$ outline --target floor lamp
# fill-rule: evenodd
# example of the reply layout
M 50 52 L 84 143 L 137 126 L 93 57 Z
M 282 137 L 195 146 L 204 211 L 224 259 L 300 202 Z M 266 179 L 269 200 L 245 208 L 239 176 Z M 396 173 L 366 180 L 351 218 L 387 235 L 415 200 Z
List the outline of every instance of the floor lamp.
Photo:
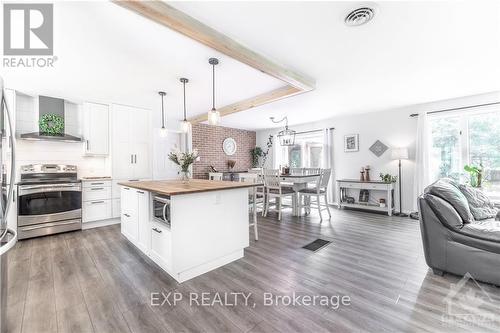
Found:
M 394 214 L 402 217 L 407 217 L 408 215 L 403 213 L 402 210 L 402 171 L 401 173 L 402 165 L 401 160 L 405 160 L 408 159 L 408 149 L 406 148 L 393 148 L 391 153 L 391 157 L 393 160 L 397 160 L 399 161 L 398 165 L 399 169 L 398 184 L 399 182 L 399 213 Z

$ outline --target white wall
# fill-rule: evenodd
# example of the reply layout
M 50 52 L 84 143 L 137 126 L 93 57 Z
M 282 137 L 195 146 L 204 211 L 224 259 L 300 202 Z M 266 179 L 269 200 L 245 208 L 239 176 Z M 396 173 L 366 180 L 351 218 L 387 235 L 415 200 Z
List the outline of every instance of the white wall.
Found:
M 380 172 L 398 175 L 398 162 L 390 160 L 390 149 L 379 158 L 368 149 L 377 139 L 391 148 L 396 147 L 408 147 L 410 160 L 403 161 L 402 174 L 403 211 L 407 212 L 413 208 L 413 192 L 415 147 L 417 124 L 417 117 L 411 118 L 410 114 L 414 113 L 460 107 L 500 101 L 500 92 L 491 93 L 421 104 L 380 112 L 330 118 L 322 121 L 292 127 L 298 132 L 316 129 L 334 127 L 333 142 L 334 171 L 333 179 L 352 178 L 358 179 L 361 166 L 371 165 L 370 175 L 372 179 L 377 179 Z M 360 148 L 359 152 L 344 153 L 343 142 L 345 134 L 359 134 Z M 264 148 L 268 138 L 269 134 L 275 134 L 279 129 L 257 131 L 257 145 Z M 265 167 L 273 167 L 272 149 Z M 396 207 L 399 208 L 398 196 L 396 192 Z

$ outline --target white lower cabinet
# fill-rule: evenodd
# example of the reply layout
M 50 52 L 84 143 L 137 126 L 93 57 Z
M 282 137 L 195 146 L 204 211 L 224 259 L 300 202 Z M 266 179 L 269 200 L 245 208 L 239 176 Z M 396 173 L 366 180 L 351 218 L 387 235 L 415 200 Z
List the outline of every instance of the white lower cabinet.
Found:
M 148 255 L 149 255 L 151 247 L 150 210 L 150 201 L 149 192 L 146 192 L 128 187 L 122 187 L 121 192 L 121 231 L 123 235 L 143 252 Z
M 112 181 L 106 180 L 104 181 L 83 181 L 82 198 L 82 222 L 85 223 L 103 220 L 112 219 L 111 182 Z
M 151 242 L 150 221 L 149 223 L 150 216 L 149 209 L 150 201 L 149 192 L 139 191 L 141 190 L 136 190 L 138 212 L 137 214 L 138 226 L 138 230 L 137 245 L 144 253 L 149 254 L 151 246 Z
M 104 220 L 111 218 L 111 211 L 112 209 L 111 204 L 111 200 L 93 200 L 91 201 L 83 202 L 83 212 L 82 221 L 83 223 L 95 221 Z
M 150 229 L 151 241 L 151 248 L 150 255 L 151 259 L 164 269 L 168 271 L 172 269 L 171 265 L 172 261 L 172 246 L 171 231 L 164 224 L 152 221 Z
M 121 208 L 120 199 L 118 199 L 114 198 L 113 200 L 112 198 L 112 218 L 119 218 L 121 213 Z

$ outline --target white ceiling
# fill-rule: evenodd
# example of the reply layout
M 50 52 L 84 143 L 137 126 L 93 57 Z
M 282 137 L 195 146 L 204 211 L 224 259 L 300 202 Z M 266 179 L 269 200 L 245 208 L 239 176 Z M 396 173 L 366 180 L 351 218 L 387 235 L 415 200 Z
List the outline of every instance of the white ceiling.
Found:
M 223 118 L 222 125 L 256 129 L 272 127 L 268 117 L 288 115 L 291 124 L 313 121 L 343 114 L 369 112 L 418 103 L 500 90 L 500 1 L 377 2 L 378 12 L 372 22 L 360 27 L 346 27 L 343 22 L 344 15 L 363 2 L 174 2 L 170 4 L 286 67 L 303 72 L 317 79 L 317 90 Z M 188 117 L 206 112 L 211 106 L 211 70 L 207 58 L 215 56 L 222 60 L 217 70 L 217 105 L 221 106 L 265 92 L 282 85 L 279 81 L 109 2 L 55 2 L 55 54 L 59 58 L 53 69 L 1 69 L 6 85 L 24 92 L 65 97 L 72 99 L 122 103 L 152 108 L 159 112 L 160 99 L 156 92 L 161 89 L 167 91 L 166 106 L 171 129 L 177 124 L 173 121 L 182 118 L 182 86 L 178 79 L 184 75 L 192 81 L 187 85 Z
M 419 1 L 377 2 L 378 12 L 372 21 L 361 27 L 347 27 L 343 22 L 345 15 L 352 9 L 367 2 L 171 2 L 172 5 L 249 47 L 290 68 L 306 73 L 318 81 L 316 91 L 284 100 L 223 118 L 226 125 L 238 127 L 255 128 L 273 127 L 267 117 L 287 115 L 291 124 L 313 121 L 338 115 L 377 111 L 401 106 L 500 90 L 500 1 Z
M 212 69 L 207 60 L 215 56 L 221 60 L 216 69 L 217 91 L 217 105 L 226 105 L 267 91 L 282 86 L 282 82 L 266 75 L 250 67 L 225 56 L 188 38 L 107 1 L 93 2 L 54 2 L 54 54 L 59 58 L 52 69 L 18 68 L 14 69 L 2 68 L 0 75 L 4 77 L 5 85 L 29 94 L 61 97 L 76 101 L 112 102 L 154 109 L 157 120 L 161 119 L 161 100 L 157 92 L 161 90 L 168 92 L 165 101 L 169 129 L 178 127 L 178 120 L 182 119 L 182 85 L 178 79 L 186 76 L 190 81 L 186 86 L 188 117 L 211 110 L 212 98 Z

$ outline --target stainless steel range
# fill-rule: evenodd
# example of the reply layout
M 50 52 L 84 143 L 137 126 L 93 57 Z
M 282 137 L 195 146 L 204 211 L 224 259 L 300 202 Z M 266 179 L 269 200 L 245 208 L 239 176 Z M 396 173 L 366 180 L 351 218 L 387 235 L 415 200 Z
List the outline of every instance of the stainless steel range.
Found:
M 41 164 L 34 164 L 21 166 L 21 179 L 18 185 L 18 238 L 22 239 L 81 229 L 82 223 L 82 191 L 81 182 L 77 177 L 77 167 L 73 165 Z

